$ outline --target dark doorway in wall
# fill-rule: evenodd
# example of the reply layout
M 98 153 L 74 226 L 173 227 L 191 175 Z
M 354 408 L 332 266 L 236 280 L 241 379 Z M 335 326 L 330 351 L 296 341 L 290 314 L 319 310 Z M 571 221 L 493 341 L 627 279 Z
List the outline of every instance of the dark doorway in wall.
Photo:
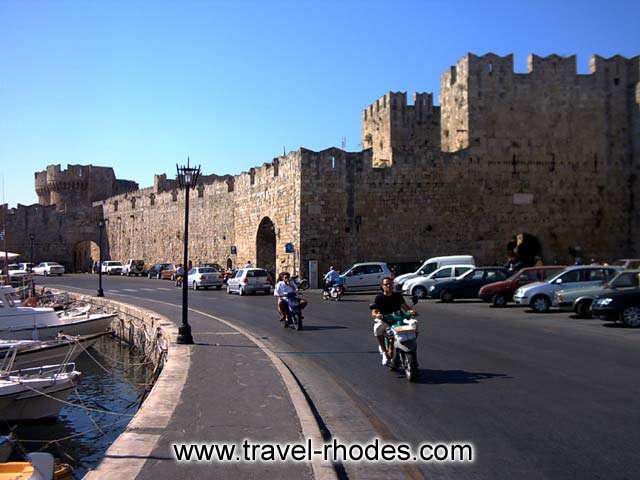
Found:
M 93 263 L 99 261 L 99 247 L 97 243 L 90 240 L 87 240 L 76 243 L 74 247 L 73 252 L 73 270 L 78 273 L 91 272 L 92 270 Z
M 276 239 L 275 226 L 269 217 L 264 217 L 260 222 L 257 233 L 256 246 L 256 266 L 259 267 L 264 268 L 269 272 L 275 273 L 276 263 Z
M 231 258 L 228 258 L 226 262 L 226 268 L 230 270 L 231 269 L 233 268 L 233 263 Z

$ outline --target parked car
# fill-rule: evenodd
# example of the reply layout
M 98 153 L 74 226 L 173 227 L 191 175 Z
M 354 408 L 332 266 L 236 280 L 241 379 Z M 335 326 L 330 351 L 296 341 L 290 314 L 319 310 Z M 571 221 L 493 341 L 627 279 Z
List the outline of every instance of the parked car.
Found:
M 506 279 L 508 275 L 507 270 L 503 267 L 474 267 L 459 277 L 446 281 L 432 285 L 428 290 L 428 298 L 436 298 L 446 303 L 454 301 L 454 299 L 467 299 L 478 298 L 479 289 L 487 284 Z
M 475 260 L 473 256 L 469 255 L 455 255 L 453 256 L 445 256 L 429 258 L 414 272 L 400 275 L 393 280 L 397 289 L 402 288 L 405 281 L 421 276 L 428 276 L 436 270 L 443 266 L 450 265 L 468 265 L 475 266 Z
M 368 262 L 366 263 L 356 263 L 341 275 L 345 292 L 356 292 L 379 291 L 382 279 L 387 276 L 392 277 L 394 276 L 385 262 Z
M 607 283 L 592 287 L 587 287 L 564 289 L 555 292 L 555 296 L 553 305 L 564 311 L 573 312 L 580 318 L 587 318 L 591 316 L 591 305 L 594 299 L 599 296 L 620 289 L 636 288 L 640 286 L 640 270 L 626 270 L 620 272 Z
M 271 286 L 268 282 L 268 273 L 265 269 L 257 268 L 242 268 L 237 271 L 235 276 L 227 281 L 227 293 L 237 292 L 240 296 L 248 293 L 264 292 L 268 296 L 271 292 Z
M 123 266 L 121 262 L 117 261 L 103 261 L 101 266 L 101 270 L 103 274 L 112 275 L 120 275 L 122 272 Z
M 428 290 L 431 286 L 437 283 L 450 280 L 460 276 L 474 267 L 470 265 L 448 265 L 439 268 L 426 276 L 419 276 L 405 281 L 402 285 L 402 291 L 403 295 L 416 296 L 420 298 L 427 298 Z
M 634 288 L 632 289 L 623 289 L 609 292 L 598 297 L 593 302 L 591 308 L 592 315 L 606 320 L 619 321 L 630 327 L 636 328 L 640 327 L 640 288 Z
M 8 264 L 7 268 L 9 280 L 21 280 L 29 277 L 29 272 L 26 270 L 20 267 L 20 264 Z
M 145 265 L 143 260 L 139 260 L 129 259 L 123 266 L 121 271 L 121 275 L 132 276 L 141 276 L 145 275 Z
M 202 288 L 216 287 L 219 291 L 222 287 L 223 283 L 223 275 L 221 271 L 211 267 L 207 267 L 199 266 L 200 267 L 195 267 L 190 270 L 187 275 L 187 285 L 195 290 Z
M 36 275 L 45 275 L 43 276 L 56 275 L 61 276 L 65 271 L 65 267 L 55 262 L 40 262 L 37 266 L 33 267 L 33 274 Z
M 159 263 L 155 264 L 148 270 L 147 275 L 149 279 L 155 278 L 156 279 L 160 279 L 161 277 L 161 272 L 166 268 L 172 267 L 172 264 L 166 263 Z
M 18 265 L 19 269 L 24 270 L 30 273 L 31 273 L 34 266 L 36 266 L 32 263 L 28 262 L 24 262 L 22 263 L 18 263 Z
M 551 278 L 546 282 L 535 282 L 519 288 L 514 295 L 514 300 L 517 305 L 530 306 L 533 311 L 539 313 L 547 312 L 552 307 L 555 292 L 561 289 L 566 288 L 585 287 L 596 286 L 610 280 L 620 269 L 619 267 L 606 267 L 599 265 L 591 265 L 587 266 L 575 266 L 569 267 L 555 276 Z
M 640 259 L 618 259 L 611 263 L 611 266 L 615 266 L 619 267 L 623 269 L 634 270 L 640 269 Z
M 173 264 L 169 263 L 167 264 L 163 264 L 163 268 L 160 272 L 159 278 L 164 280 L 168 280 L 175 281 L 176 279 L 177 271 L 177 267 Z
M 513 296 L 516 290 L 524 285 L 535 282 L 543 282 L 548 280 L 562 271 L 567 267 L 563 266 L 539 266 L 535 267 L 523 268 L 505 280 L 489 284 L 482 287 L 479 292 L 480 298 L 486 302 L 490 302 L 497 307 L 503 307 L 513 300 Z

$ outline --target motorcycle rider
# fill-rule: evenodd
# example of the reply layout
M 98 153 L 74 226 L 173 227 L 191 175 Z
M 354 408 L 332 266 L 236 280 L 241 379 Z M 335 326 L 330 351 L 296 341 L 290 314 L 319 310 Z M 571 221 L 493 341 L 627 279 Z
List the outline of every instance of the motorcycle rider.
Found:
M 289 272 L 281 272 L 278 277 L 278 281 L 275 286 L 274 291 L 274 295 L 277 299 L 277 309 L 280 315 L 280 321 L 285 323 L 288 310 L 286 299 L 288 293 L 297 292 L 298 289 L 293 281 L 292 283 Z M 307 303 L 304 299 L 300 299 L 300 310 L 304 309 Z
M 175 277 L 175 284 L 177 287 L 181 287 L 184 280 L 185 275 L 185 271 L 181 263 L 177 267 Z
M 392 277 L 384 277 L 381 284 L 382 292 L 375 297 L 374 302 L 370 307 L 374 323 L 373 332 L 375 337 L 377 338 L 379 351 L 382 356 L 382 365 L 387 365 L 393 358 L 393 343 L 389 342 L 388 349 L 385 348 L 384 340 L 387 328 L 390 326 L 384 319 L 384 315 L 390 315 L 398 311 L 403 311 L 415 316 L 416 312 L 410 307 L 406 303 L 401 293 L 395 291 Z
M 333 266 L 332 267 L 331 265 L 329 270 L 325 275 L 323 280 L 324 282 L 324 291 L 328 293 L 329 290 L 339 278 L 340 276 L 339 272 L 336 271 Z

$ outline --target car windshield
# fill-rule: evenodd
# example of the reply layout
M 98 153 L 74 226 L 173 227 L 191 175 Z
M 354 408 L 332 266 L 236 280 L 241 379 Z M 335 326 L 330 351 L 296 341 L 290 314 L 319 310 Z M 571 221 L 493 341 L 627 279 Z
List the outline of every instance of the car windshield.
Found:
M 171 264 L 162 264 L 162 268 L 165 269 L 172 269 L 173 267 L 173 265 Z
M 123 265 L 120 263 L 122 262 L 115 261 L 111 262 L 111 265 L 114 266 L 119 266 Z
M 625 266 L 627 262 L 628 261 L 623 259 L 621 260 L 617 260 L 610 265 L 617 266 Z
M 16 264 L 10 264 L 9 266 L 8 264 L 8 269 L 11 270 L 16 270 L 20 269 L 20 266 Z
M 209 267 L 201 267 L 196 270 L 200 273 L 213 273 L 217 271 L 213 268 Z

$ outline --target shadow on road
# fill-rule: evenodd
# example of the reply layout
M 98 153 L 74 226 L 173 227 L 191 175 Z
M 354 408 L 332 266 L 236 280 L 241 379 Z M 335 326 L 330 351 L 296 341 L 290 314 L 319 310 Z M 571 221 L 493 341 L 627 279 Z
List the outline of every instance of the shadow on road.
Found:
M 478 372 L 470 372 L 462 370 L 442 370 L 420 369 L 416 383 L 427 384 L 477 384 L 484 380 L 488 380 L 497 378 L 508 379 L 513 378 L 505 374 Z

